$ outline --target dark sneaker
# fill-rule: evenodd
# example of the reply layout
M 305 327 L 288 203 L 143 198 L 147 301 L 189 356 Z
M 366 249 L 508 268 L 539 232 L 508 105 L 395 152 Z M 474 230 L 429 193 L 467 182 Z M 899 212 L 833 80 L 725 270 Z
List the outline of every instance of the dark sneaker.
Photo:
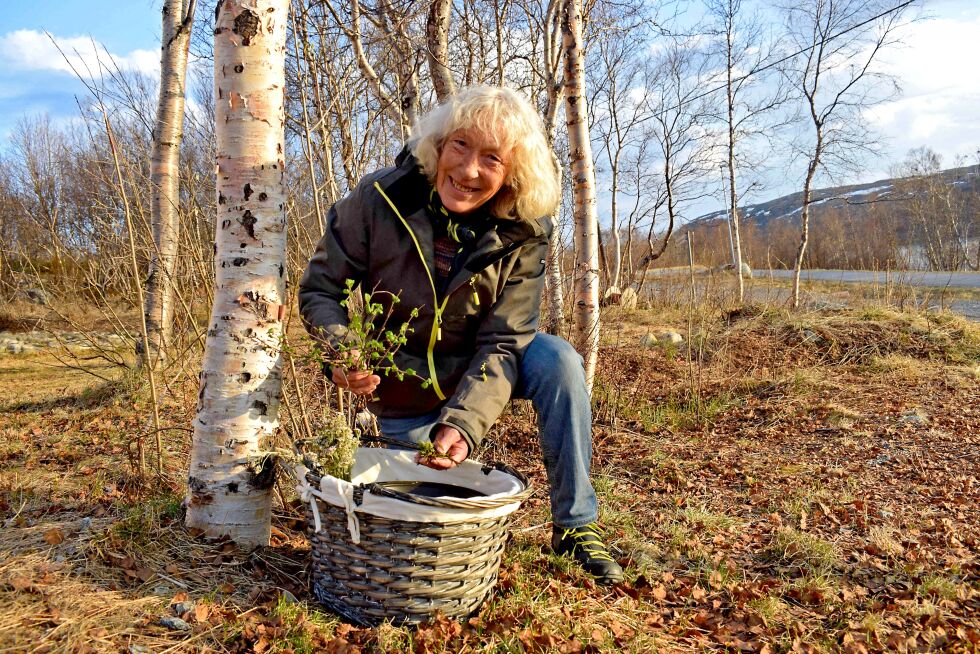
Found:
M 623 582 L 624 576 L 622 568 L 611 556 L 606 546 L 601 539 L 601 531 L 597 523 L 593 523 L 577 528 L 562 528 L 557 526 L 553 526 L 552 548 L 555 553 L 561 555 L 572 555 L 588 573 L 594 577 L 599 584 L 609 585 Z

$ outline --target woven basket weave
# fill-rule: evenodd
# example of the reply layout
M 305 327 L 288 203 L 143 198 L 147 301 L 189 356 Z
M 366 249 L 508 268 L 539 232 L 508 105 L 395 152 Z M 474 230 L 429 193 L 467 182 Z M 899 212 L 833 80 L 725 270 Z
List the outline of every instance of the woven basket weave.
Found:
M 310 507 L 305 508 L 312 553 L 311 589 L 316 599 L 327 608 L 355 624 L 372 626 L 388 620 L 396 624 L 412 624 L 426 621 L 439 612 L 449 617 L 464 617 L 477 611 L 495 586 L 511 514 L 487 518 L 481 516 L 441 523 L 396 520 L 356 511 L 360 527 L 360 543 L 352 543 L 345 509 L 315 498 L 322 526 L 318 534 L 313 528 L 314 518 Z M 498 464 L 497 469 L 517 477 L 523 485 L 523 491 L 506 498 L 423 498 L 369 484 L 362 490 L 404 501 L 407 515 L 412 515 L 412 505 L 442 506 L 446 508 L 479 510 L 525 500 L 531 493 L 530 483 L 523 474 Z M 307 480 L 314 488 L 320 484 L 320 477 L 309 471 Z

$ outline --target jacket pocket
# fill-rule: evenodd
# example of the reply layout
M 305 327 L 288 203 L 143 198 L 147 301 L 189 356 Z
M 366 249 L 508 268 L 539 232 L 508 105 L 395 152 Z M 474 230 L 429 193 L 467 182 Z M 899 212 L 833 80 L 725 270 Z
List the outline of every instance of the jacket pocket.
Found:
M 481 319 L 480 314 L 470 314 L 466 315 L 447 315 L 443 317 L 442 325 L 442 338 L 439 349 L 456 355 L 472 355 L 475 350 L 476 337 Z

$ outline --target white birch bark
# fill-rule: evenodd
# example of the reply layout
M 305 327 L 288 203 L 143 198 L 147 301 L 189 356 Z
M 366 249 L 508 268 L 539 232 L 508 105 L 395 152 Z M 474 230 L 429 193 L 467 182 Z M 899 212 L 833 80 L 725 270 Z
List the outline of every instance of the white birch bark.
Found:
M 179 206 L 179 157 L 183 128 L 186 71 L 196 0 L 165 0 L 162 10 L 161 77 L 150 170 L 152 191 L 151 206 L 151 221 L 154 243 L 148 275 L 146 303 L 144 309 L 148 333 L 141 360 L 156 367 L 165 361 L 167 347 L 170 342 L 174 317 L 174 276 L 178 244 Z
M 561 103 L 563 91 L 561 37 L 561 10 L 564 0 L 549 0 L 544 25 L 544 47 L 543 51 L 546 94 L 546 104 L 543 117 L 545 133 L 550 147 L 553 151 L 557 124 L 558 109 Z M 564 311 L 563 277 L 561 265 L 562 249 L 561 243 L 560 214 L 560 203 L 552 215 L 554 231 L 549 244 L 546 278 L 548 312 L 547 316 L 546 331 L 551 334 L 558 335 L 563 331 Z M 561 168 L 556 155 L 556 167 Z
M 742 254 L 736 183 L 735 149 L 736 145 L 735 104 L 733 77 L 733 70 L 735 65 L 733 51 L 734 27 L 734 4 L 729 0 L 725 20 L 726 44 L 726 98 L 728 139 L 727 148 L 727 161 L 729 188 L 729 215 L 735 271 L 737 283 L 737 296 L 740 306 L 744 301 L 744 280 L 742 272 Z
M 592 388 L 597 360 L 600 322 L 599 317 L 599 295 L 598 222 L 596 204 L 595 176 L 584 93 L 584 46 L 582 36 L 582 0 L 566 0 L 562 20 L 564 65 L 565 104 L 574 205 L 574 225 L 575 263 L 573 292 L 575 305 L 573 312 L 572 341 L 585 360 L 586 380 L 590 393 Z
M 187 524 L 212 536 L 228 535 L 243 545 L 267 544 L 270 536 L 271 494 L 274 471 L 271 458 L 261 456 L 277 426 L 281 386 L 280 340 L 285 289 L 286 202 L 283 173 L 284 109 L 284 62 L 289 0 L 225 0 L 219 5 L 214 42 L 217 157 L 217 203 L 215 264 L 215 295 L 208 333 L 194 431 L 187 502 Z
M 455 94 L 455 87 L 451 71 L 448 67 L 448 41 L 450 16 L 452 5 L 451 0 L 432 0 L 426 24 L 427 56 L 430 73 L 438 101 L 442 103 Z

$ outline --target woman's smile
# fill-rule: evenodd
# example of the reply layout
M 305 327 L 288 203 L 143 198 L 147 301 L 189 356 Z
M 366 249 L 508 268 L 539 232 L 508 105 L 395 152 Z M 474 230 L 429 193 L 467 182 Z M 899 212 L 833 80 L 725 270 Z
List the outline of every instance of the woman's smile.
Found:
M 436 188 L 445 209 L 457 214 L 466 214 L 479 208 L 494 197 L 503 185 L 509 171 L 507 152 L 503 152 L 496 139 L 475 129 L 459 129 L 450 134 L 441 150 L 437 167 Z

